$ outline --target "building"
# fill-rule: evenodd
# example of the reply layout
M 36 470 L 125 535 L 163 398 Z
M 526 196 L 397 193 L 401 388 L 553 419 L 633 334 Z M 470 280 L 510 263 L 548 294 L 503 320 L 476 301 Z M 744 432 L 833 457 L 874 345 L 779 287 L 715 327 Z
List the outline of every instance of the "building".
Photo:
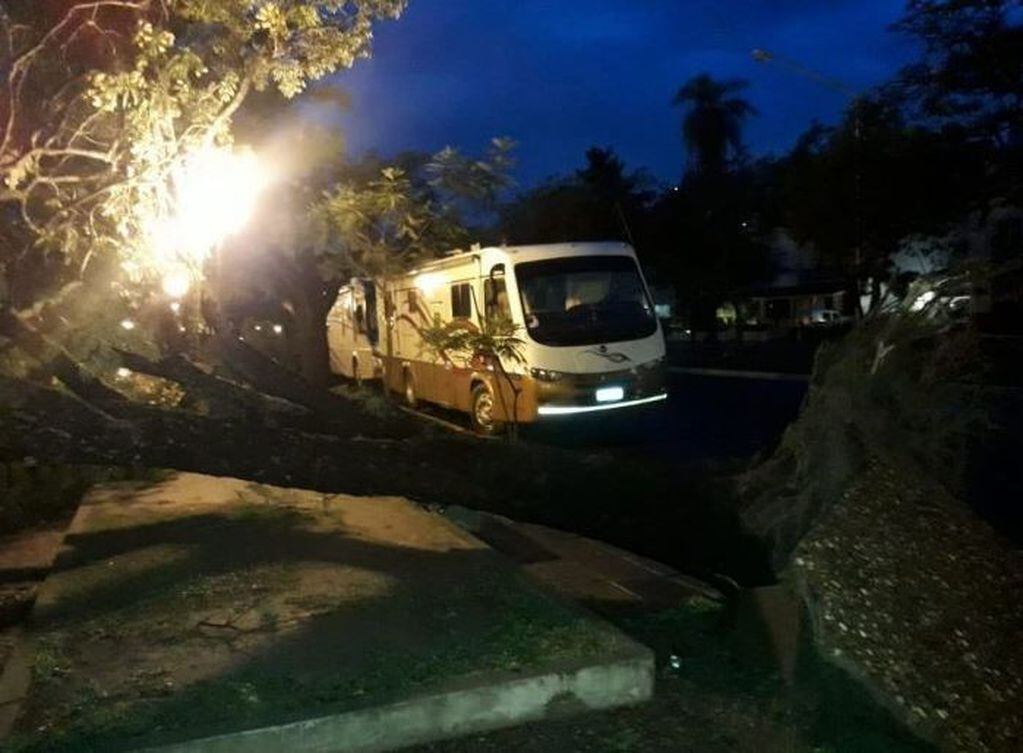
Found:
M 741 305 L 740 315 L 745 325 L 760 326 L 772 329 L 784 329 L 815 324 L 833 323 L 853 315 L 855 303 L 844 281 L 820 281 L 793 285 L 755 289 L 748 291 Z

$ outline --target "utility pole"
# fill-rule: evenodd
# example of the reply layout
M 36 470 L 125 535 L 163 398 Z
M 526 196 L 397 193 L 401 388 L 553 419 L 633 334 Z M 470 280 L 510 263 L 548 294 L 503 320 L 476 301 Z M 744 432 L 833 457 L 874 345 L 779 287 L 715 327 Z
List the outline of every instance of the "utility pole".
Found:
M 856 146 L 856 152 L 854 156 L 854 221 L 856 236 L 856 244 L 854 250 L 854 264 L 857 276 L 857 292 L 861 276 L 863 235 L 862 218 L 862 121 L 861 92 L 842 81 L 825 75 L 794 60 L 760 48 L 754 48 L 751 52 L 751 56 L 755 62 L 762 64 L 775 64 L 791 72 L 808 79 L 826 88 L 844 95 L 851 105 L 853 114 L 853 134 Z M 857 300 L 857 309 L 861 308 Z

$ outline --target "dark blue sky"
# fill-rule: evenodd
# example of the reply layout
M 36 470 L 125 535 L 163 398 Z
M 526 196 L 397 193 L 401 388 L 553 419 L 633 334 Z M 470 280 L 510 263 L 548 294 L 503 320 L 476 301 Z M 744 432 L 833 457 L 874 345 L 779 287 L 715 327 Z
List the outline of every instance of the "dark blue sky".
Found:
M 522 186 L 579 166 L 588 145 L 612 145 L 631 167 L 646 167 L 659 178 L 672 181 L 680 172 L 684 154 L 678 136 L 679 110 L 669 104 L 676 89 L 689 77 L 705 70 L 717 77 L 743 77 L 751 82 L 746 95 L 761 112 L 748 125 L 746 139 L 754 154 L 785 151 L 814 118 L 833 123 L 844 105 L 845 97 L 779 67 L 753 63 L 749 51 L 756 46 L 786 56 L 859 89 L 883 81 L 913 55 L 909 41 L 885 30 L 901 13 L 905 0 L 412 0 L 403 19 L 378 27 L 374 56 L 338 78 L 353 97 L 353 110 L 342 118 L 350 151 L 374 149 L 386 154 L 410 148 L 434 151 L 449 144 L 471 152 L 481 150 L 492 135 L 508 135 L 519 141 L 517 179 Z

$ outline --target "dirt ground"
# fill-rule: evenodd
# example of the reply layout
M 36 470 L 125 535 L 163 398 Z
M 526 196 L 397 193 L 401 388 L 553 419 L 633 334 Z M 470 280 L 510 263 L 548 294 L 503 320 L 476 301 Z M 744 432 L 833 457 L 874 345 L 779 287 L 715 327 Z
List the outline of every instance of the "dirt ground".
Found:
M 796 554 L 795 570 L 810 603 L 821 650 L 832 654 L 885 698 L 900 718 L 947 749 L 973 753 L 1016 753 L 1023 749 L 1023 646 L 1023 605 L 1019 599 L 1023 579 L 1023 553 L 934 481 L 911 474 L 908 469 L 874 461 L 846 496 L 804 540 Z

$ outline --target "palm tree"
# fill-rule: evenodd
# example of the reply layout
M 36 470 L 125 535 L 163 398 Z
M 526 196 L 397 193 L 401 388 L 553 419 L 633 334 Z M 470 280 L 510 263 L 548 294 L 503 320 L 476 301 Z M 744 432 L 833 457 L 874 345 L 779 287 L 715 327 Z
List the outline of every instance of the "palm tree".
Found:
M 716 175 L 724 173 L 730 153 L 734 157 L 742 156 L 744 150 L 741 138 L 742 125 L 746 118 L 757 113 L 755 108 L 743 98 L 731 95 L 747 87 L 748 82 L 742 79 L 715 80 L 705 72 L 688 80 L 676 93 L 673 104 L 688 108 L 681 125 L 683 141 L 689 154 L 689 170 L 695 174 Z

